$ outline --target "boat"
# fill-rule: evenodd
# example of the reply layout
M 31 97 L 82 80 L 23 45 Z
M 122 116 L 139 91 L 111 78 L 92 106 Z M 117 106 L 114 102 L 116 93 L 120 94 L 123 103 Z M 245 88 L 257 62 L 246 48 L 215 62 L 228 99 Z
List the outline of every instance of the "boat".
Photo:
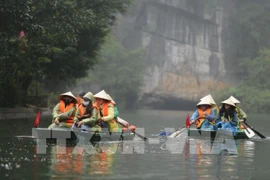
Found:
M 216 131 L 214 130 L 204 130 L 193 128 L 187 128 L 188 136 L 194 138 L 211 138 L 211 140 L 216 139 L 214 138 L 225 137 L 232 137 L 236 140 L 237 139 L 249 139 L 249 138 L 244 131 L 239 131 L 234 133 L 232 132 L 220 129 Z
M 111 133 L 107 131 L 108 132 L 97 132 L 99 131 L 93 132 L 83 131 L 79 128 L 73 129 L 57 128 L 53 129 L 43 128 L 34 128 L 33 131 L 33 136 L 38 139 L 45 140 L 45 139 L 50 142 L 52 142 L 50 141 L 56 142 L 57 138 L 62 140 L 64 139 L 68 141 L 77 141 L 81 140 L 89 142 L 118 141 L 124 141 L 133 140 L 135 135 L 134 132 L 130 131 L 120 132 L 115 132 Z

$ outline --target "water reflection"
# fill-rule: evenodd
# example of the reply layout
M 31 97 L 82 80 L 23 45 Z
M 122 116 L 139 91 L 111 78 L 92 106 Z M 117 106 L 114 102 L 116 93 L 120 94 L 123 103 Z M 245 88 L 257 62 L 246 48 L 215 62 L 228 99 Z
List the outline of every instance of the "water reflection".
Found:
M 216 179 L 229 178 L 239 178 L 243 176 L 236 167 L 241 167 L 241 169 L 247 167 L 252 167 L 254 160 L 255 143 L 251 141 L 235 141 L 237 152 L 232 154 L 228 151 L 220 149 L 221 150 L 220 154 L 211 154 L 213 146 L 213 142 L 208 140 L 192 139 L 188 139 L 185 144 L 184 153 L 185 159 L 189 162 L 186 169 L 188 170 L 187 176 L 194 178 L 208 178 L 206 179 L 212 178 Z M 248 177 L 248 174 L 243 175 Z
M 76 151 L 74 152 L 75 146 L 67 146 L 67 147 L 55 145 L 50 147 L 50 156 L 51 162 L 50 169 L 50 173 L 53 177 L 57 178 L 61 178 L 66 177 L 68 173 L 70 176 L 77 175 L 107 175 L 113 173 L 112 167 L 115 159 L 114 156 L 117 153 L 119 145 L 118 143 L 102 143 L 100 144 L 95 144 L 94 146 L 95 154 L 89 154 L 89 152 L 85 150 L 85 147 L 76 147 Z M 60 150 L 63 153 L 59 153 Z

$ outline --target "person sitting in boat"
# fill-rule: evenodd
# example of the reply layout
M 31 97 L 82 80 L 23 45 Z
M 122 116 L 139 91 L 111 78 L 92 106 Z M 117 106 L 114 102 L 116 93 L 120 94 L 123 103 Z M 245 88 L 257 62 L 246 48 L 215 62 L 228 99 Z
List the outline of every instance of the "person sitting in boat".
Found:
M 236 111 L 235 109 L 236 107 L 232 100 L 230 99 L 224 100 L 226 101 L 221 102 L 222 106 L 219 111 L 218 118 L 217 116 L 216 123 L 216 129 L 220 128 L 224 130 L 227 130 L 232 132 L 236 132 L 237 130 L 238 121 Z
M 111 102 L 111 100 L 107 93 L 103 90 L 102 91 L 94 95 L 97 105 L 99 109 L 99 123 L 100 123 L 102 128 L 108 128 L 109 132 L 118 132 L 120 131 L 118 127 L 118 125 L 115 119 L 113 118 L 115 117 L 114 110 L 114 106 Z
M 77 97 L 77 105 L 76 103 L 77 108 L 81 105 L 83 101 L 83 96 L 87 93 L 83 92 L 78 92 L 77 95 L 76 99 Z
M 92 93 L 90 92 L 89 92 L 83 96 L 83 100 L 82 104 L 78 107 L 76 115 L 74 119 L 75 123 L 73 127 L 76 126 L 74 127 L 80 128 L 84 130 L 90 130 L 90 129 L 94 131 L 101 131 L 101 128 L 98 124 L 97 126 L 98 118 L 98 108 L 94 103 L 94 98 Z
M 213 109 L 215 116 L 215 120 L 217 118 L 219 110 L 219 108 L 211 95 L 212 94 L 210 94 L 206 96 L 199 100 L 204 100 L 209 101 L 212 107 L 212 111 Z
M 107 94 L 109 97 L 111 102 L 114 106 L 114 118 L 116 121 L 119 115 L 118 107 L 117 107 L 116 103 L 113 99 L 109 94 Z
M 230 98 L 234 103 L 236 107 L 236 110 L 235 108 L 237 115 L 239 123 L 240 122 L 245 122 L 247 119 L 247 115 L 239 106 L 239 105 L 241 102 L 234 97 L 232 95 Z
M 214 124 L 215 114 L 209 101 L 205 100 L 200 101 L 197 105 L 197 109 L 193 114 L 190 119 L 190 124 L 194 124 L 195 123 L 197 129 L 203 129 L 214 130 Z
M 74 122 L 74 119 L 73 121 L 76 111 L 76 106 L 77 100 L 75 96 L 70 92 L 68 92 L 61 94 L 59 97 L 59 103 L 54 107 L 52 115 L 53 115 L 53 117 L 52 124 L 48 127 L 51 128 L 59 127 L 62 128 L 71 128 Z

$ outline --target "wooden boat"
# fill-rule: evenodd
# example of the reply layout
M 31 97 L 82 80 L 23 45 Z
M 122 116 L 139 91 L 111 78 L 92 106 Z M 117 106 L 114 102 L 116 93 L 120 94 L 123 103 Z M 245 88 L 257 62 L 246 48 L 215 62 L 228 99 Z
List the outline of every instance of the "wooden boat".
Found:
M 35 138 L 44 140 L 45 139 L 49 141 L 56 141 L 56 139 L 65 139 L 68 141 L 75 141 L 82 140 L 82 139 L 89 142 L 112 141 L 122 141 L 133 140 L 135 135 L 132 131 L 120 132 L 108 133 L 110 132 L 91 132 L 83 131 L 80 129 L 69 129 L 59 128 L 55 129 L 41 128 L 37 128 L 33 129 L 33 134 Z
M 188 136 L 194 138 L 211 138 L 211 140 L 214 140 L 215 138 L 224 137 L 233 137 L 235 139 L 249 139 L 249 138 L 244 131 L 241 131 L 233 133 L 232 132 L 219 129 L 218 131 L 210 130 L 202 130 L 194 128 L 189 128 L 188 131 Z

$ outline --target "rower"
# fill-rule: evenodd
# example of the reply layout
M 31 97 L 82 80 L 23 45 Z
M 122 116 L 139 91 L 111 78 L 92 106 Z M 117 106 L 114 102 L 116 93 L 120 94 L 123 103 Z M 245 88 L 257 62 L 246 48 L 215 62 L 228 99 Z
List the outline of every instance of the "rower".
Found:
M 119 132 L 118 124 L 117 123 L 115 119 L 114 108 L 114 106 L 112 102 L 111 104 L 111 99 L 108 95 L 103 89 L 102 91 L 101 91 L 95 95 L 94 96 L 96 100 L 97 105 L 99 109 L 99 122 L 102 124 L 105 124 L 108 128 L 109 132 Z M 102 125 L 102 128 L 106 128 L 104 127 L 106 126 Z
M 226 100 L 222 102 L 221 101 L 222 106 L 219 111 L 218 118 L 217 116 L 216 122 L 216 126 L 215 124 L 216 129 L 222 128 L 220 129 L 227 130 L 232 132 L 236 132 L 237 130 L 238 121 L 236 113 L 236 107 L 232 100 L 230 98 Z
M 236 106 L 236 111 L 239 123 L 240 122 L 245 122 L 247 119 L 247 115 L 239 106 L 239 105 L 241 102 L 234 97 L 232 95 L 230 98 L 234 103 Z
M 110 100 L 110 101 L 114 106 L 114 119 L 116 119 L 116 121 L 119 115 L 118 107 L 117 107 L 116 103 L 113 99 L 108 93 L 107 95 L 109 96 Z
M 87 131 L 91 129 L 91 131 L 101 131 L 101 128 L 98 124 L 97 126 L 98 118 L 98 108 L 94 103 L 94 98 L 92 93 L 90 92 L 89 92 L 83 96 L 83 101 L 81 105 L 79 105 L 76 115 L 74 119 L 75 123 L 73 127 L 81 128 L 83 130 Z
M 200 101 L 196 106 L 197 106 L 197 109 L 193 114 L 190 119 L 190 124 L 194 124 L 195 123 L 197 129 L 203 129 L 214 130 L 214 124 L 215 114 L 211 106 L 210 102 L 204 99 L 205 100 Z
M 74 121 L 73 121 L 76 111 L 76 106 L 77 100 L 75 96 L 70 92 L 66 92 L 66 93 L 61 94 L 58 99 L 59 99 L 59 103 L 54 107 L 52 115 L 53 115 L 53 118 L 52 123 L 49 127 L 50 129 L 53 128 L 57 127 L 64 128 L 70 128 L 73 124 Z

